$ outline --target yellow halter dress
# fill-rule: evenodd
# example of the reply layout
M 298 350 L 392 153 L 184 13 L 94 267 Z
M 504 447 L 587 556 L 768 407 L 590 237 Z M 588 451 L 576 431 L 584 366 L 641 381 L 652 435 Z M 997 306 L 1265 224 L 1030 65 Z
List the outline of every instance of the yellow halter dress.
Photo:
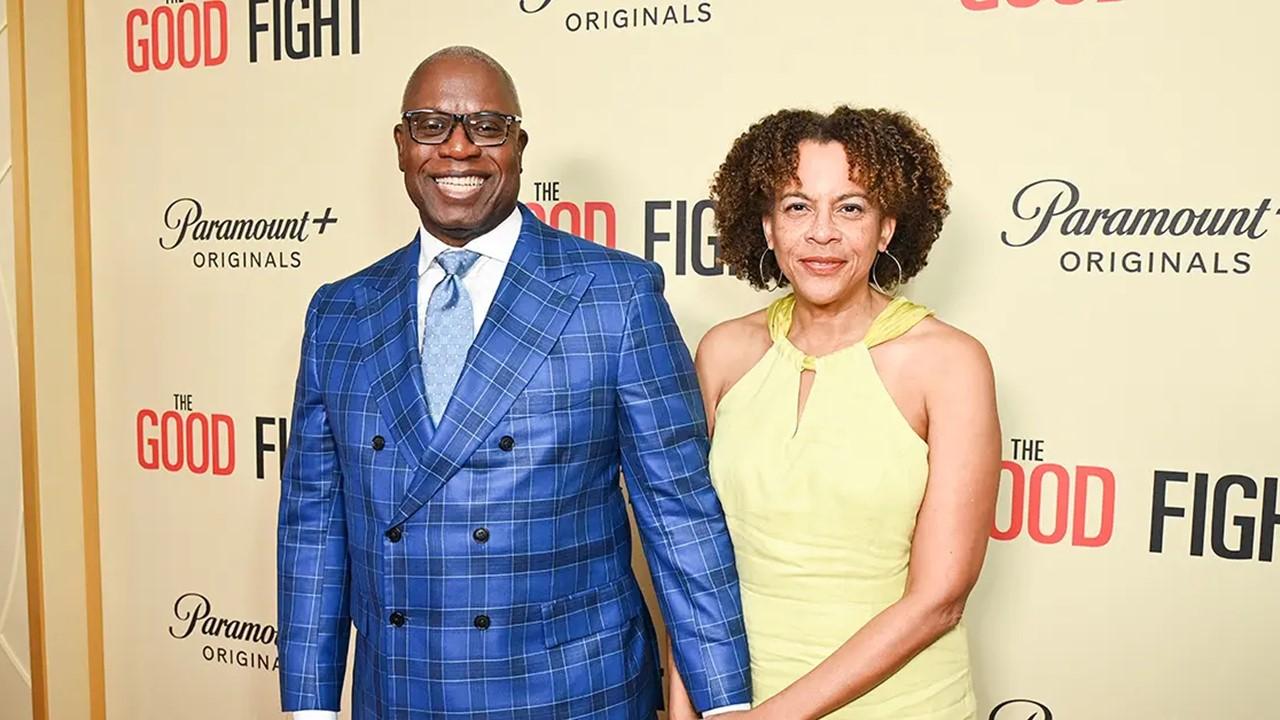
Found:
M 795 297 L 785 296 L 767 309 L 773 346 L 719 401 L 710 460 L 711 475 L 723 505 L 736 553 L 750 651 L 755 703 L 763 702 L 815 667 L 875 616 L 903 596 L 915 523 L 928 478 L 928 447 L 901 414 L 876 371 L 868 349 L 899 337 L 932 312 L 901 298 L 894 299 L 873 322 L 865 338 L 857 344 L 820 357 L 807 356 L 788 340 Z M 976 716 L 966 632 L 962 622 L 872 691 L 827 717 L 845 720 L 964 720 Z M 803 413 L 797 418 L 799 384 L 804 370 L 816 373 Z

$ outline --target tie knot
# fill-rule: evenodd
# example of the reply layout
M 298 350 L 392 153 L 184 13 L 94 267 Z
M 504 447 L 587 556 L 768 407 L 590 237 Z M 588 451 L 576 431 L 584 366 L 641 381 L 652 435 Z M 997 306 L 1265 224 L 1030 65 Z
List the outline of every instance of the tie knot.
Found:
M 464 249 L 444 251 L 437 255 L 435 260 L 442 268 L 447 276 L 456 276 L 461 277 L 465 275 L 480 257 L 478 253 Z

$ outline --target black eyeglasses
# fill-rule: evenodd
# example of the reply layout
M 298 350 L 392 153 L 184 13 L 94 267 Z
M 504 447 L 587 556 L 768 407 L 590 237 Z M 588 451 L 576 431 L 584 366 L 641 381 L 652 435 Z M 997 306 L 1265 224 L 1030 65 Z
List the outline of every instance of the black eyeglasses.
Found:
M 451 136 L 457 123 L 461 122 L 468 138 L 474 145 L 482 147 L 503 145 L 508 138 L 513 125 L 521 122 L 522 117 L 496 112 L 486 111 L 463 114 L 449 113 L 432 109 L 406 111 L 402 117 L 403 123 L 412 139 L 419 144 L 431 145 L 442 144 Z

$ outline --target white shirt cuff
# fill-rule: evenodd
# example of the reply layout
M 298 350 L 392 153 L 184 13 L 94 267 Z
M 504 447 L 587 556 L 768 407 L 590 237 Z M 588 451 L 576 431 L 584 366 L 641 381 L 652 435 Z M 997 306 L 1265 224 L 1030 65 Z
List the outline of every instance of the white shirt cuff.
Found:
M 748 703 L 742 703 L 733 705 L 725 706 L 709 710 L 703 713 L 702 717 L 707 718 L 725 713 L 750 710 L 752 706 Z

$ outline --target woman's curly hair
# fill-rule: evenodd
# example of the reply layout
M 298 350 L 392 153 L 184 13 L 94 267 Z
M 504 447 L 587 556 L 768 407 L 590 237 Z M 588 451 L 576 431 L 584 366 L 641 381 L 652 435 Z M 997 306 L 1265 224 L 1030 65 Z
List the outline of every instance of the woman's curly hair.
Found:
M 901 264 L 901 277 L 894 261 L 885 255 L 878 256 L 873 269 L 885 290 L 912 278 L 925 266 L 928 254 L 948 214 L 947 193 L 951 183 L 931 137 L 919 124 L 903 113 L 879 109 L 858 109 L 841 106 L 828 115 L 806 110 L 781 110 L 758 121 L 736 140 L 716 174 L 712 188 L 721 257 L 736 276 L 763 290 L 771 282 L 788 285 L 772 252 L 761 262 L 767 247 L 761 219 L 770 211 L 776 193 L 796 177 L 800 142 L 807 140 L 842 143 L 856 179 L 867 189 L 872 203 L 898 222 L 889 249 Z

